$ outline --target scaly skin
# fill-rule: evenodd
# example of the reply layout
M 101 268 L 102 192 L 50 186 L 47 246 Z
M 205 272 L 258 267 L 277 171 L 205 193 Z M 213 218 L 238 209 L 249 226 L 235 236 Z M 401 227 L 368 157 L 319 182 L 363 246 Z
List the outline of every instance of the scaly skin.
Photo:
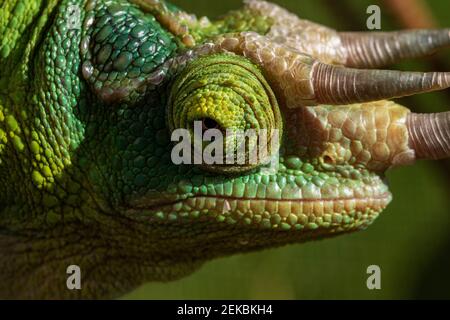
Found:
M 0 298 L 86 298 L 117 297 L 146 281 L 168 281 L 188 275 L 206 261 L 216 257 L 337 235 L 367 228 L 392 198 L 383 180 L 385 171 L 392 166 L 414 161 L 414 152 L 409 143 L 407 123 L 408 109 L 386 100 L 346 105 L 316 104 L 310 81 L 298 86 L 312 71 L 312 59 L 333 64 L 346 64 L 348 59 L 334 31 L 297 18 L 278 7 L 262 2 L 252 2 L 214 22 L 194 18 L 171 5 L 159 1 L 4 0 L 0 4 Z M 193 165 L 174 165 L 171 159 L 170 131 L 182 127 L 190 128 L 192 120 L 211 118 L 222 128 L 276 128 L 282 131 L 278 171 L 265 174 L 260 164 L 249 167 Z M 66 289 L 66 267 L 73 264 L 79 265 L 82 271 L 82 291 Z M 68 26 L 68 5 L 80 7 L 81 28 L 73 29 Z

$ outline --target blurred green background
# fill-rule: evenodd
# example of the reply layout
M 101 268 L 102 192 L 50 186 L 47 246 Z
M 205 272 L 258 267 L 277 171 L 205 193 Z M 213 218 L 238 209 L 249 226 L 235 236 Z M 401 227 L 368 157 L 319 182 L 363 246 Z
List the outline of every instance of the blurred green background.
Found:
M 132 299 L 397 299 L 420 298 L 450 298 L 450 160 L 437 162 L 419 162 L 414 166 L 395 169 L 387 173 L 394 200 L 373 225 L 365 231 L 336 238 L 219 259 L 205 264 L 199 271 L 184 279 L 169 283 L 150 283 L 142 286 L 124 297 Z M 359 0 L 280 0 L 275 2 L 304 18 L 341 30 L 366 30 L 367 6 L 378 3 L 382 11 L 382 30 L 387 31 L 406 27 L 398 13 L 389 9 L 389 1 Z M 241 1 L 178 0 L 172 2 L 180 7 L 199 16 L 206 15 L 212 18 L 241 6 Z M 442 92 L 404 99 L 399 102 L 418 112 L 432 112 L 450 110 L 450 92 Z M 393 67 L 406 70 L 450 71 L 450 52 L 447 50 L 431 58 L 401 64 Z M 450 28 L 450 1 L 425 1 L 437 26 Z M 381 267 L 381 290 L 368 290 L 366 286 L 367 267 L 373 264 Z M 413 7 L 415 0 L 402 0 Z

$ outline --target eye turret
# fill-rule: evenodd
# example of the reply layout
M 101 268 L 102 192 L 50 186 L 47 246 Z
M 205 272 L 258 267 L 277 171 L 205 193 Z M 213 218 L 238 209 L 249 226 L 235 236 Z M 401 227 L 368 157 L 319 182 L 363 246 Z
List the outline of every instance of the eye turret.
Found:
M 229 54 L 216 54 L 200 58 L 188 65 L 184 71 L 177 78 L 171 89 L 168 105 L 167 114 L 168 124 L 171 131 L 183 128 L 189 131 L 193 138 L 196 133 L 196 122 L 202 130 L 202 134 L 209 130 L 214 130 L 215 142 L 217 143 L 217 134 L 221 133 L 223 140 L 223 154 L 222 161 L 217 161 L 213 164 L 202 164 L 207 170 L 227 172 L 239 172 L 251 169 L 261 165 L 277 151 L 282 132 L 283 125 L 280 111 L 276 97 L 263 75 L 260 69 L 241 56 Z M 207 148 L 207 144 L 203 143 L 202 148 Z

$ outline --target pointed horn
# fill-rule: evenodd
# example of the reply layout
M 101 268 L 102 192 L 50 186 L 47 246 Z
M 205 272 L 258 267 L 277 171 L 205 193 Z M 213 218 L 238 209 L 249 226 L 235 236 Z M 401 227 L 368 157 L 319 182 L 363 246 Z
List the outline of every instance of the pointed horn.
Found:
M 443 73 L 433 72 L 429 73 L 415 72 L 406 72 L 386 70 L 364 70 L 354 69 L 320 63 L 321 62 L 317 62 L 313 65 L 311 78 L 316 102 L 324 104 L 333 104 L 335 105 L 374 101 L 402 97 L 422 93 L 446 89 L 450 87 L 450 73 Z
M 419 30 L 391 32 L 347 32 L 339 33 L 342 43 L 347 55 L 345 66 L 359 68 L 373 68 L 380 67 L 398 62 L 403 59 L 414 58 L 430 55 L 442 48 L 450 47 L 450 29 L 443 29 L 439 30 Z
M 426 114 L 418 114 L 412 113 L 407 116 L 407 124 L 409 135 L 409 145 L 415 151 L 417 159 L 441 159 L 450 157 L 450 112 L 442 112 L 444 113 Z

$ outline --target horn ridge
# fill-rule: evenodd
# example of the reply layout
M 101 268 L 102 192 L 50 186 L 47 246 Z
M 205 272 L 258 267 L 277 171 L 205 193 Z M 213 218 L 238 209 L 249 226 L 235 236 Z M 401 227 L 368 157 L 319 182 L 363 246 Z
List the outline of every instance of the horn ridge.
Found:
M 358 68 L 373 68 L 380 67 L 398 62 L 403 59 L 414 58 L 430 55 L 443 48 L 450 46 L 450 29 L 439 29 L 437 30 L 421 30 L 405 31 L 383 32 L 343 32 L 339 33 L 342 44 L 347 56 L 346 66 Z
M 313 65 L 311 78 L 313 85 L 316 101 L 319 103 L 338 105 L 365 102 L 402 97 L 422 93 L 445 89 L 450 87 L 450 73 L 440 72 L 422 73 L 424 72 L 407 72 L 388 70 L 373 70 L 355 69 L 325 64 L 320 62 Z
M 415 151 L 417 159 L 441 159 L 450 157 L 450 112 L 441 112 L 443 113 L 425 114 L 420 114 L 412 113 L 407 116 L 407 124 L 409 136 L 409 141 L 410 147 Z

